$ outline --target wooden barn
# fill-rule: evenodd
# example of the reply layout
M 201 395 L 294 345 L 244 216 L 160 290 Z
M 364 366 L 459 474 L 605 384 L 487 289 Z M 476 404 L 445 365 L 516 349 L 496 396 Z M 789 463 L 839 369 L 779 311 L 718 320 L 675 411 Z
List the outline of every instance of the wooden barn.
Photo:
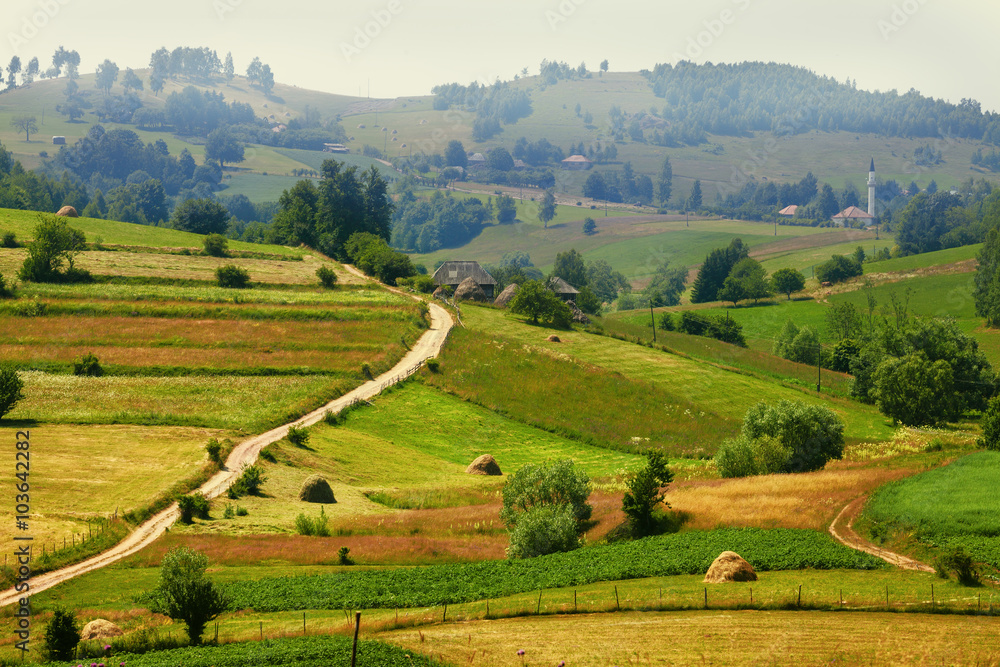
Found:
M 564 301 L 576 300 L 579 294 L 578 290 L 561 278 L 557 276 L 551 276 L 546 282 L 546 287 L 552 291 Z
M 447 261 L 439 267 L 433 276 L 434 283 L 439 286 L 446 285 L 450 286 L 453 290 L 466 279 L 471 277 L 486 294 L 488 298 L 493 299 L 496 284 L 496 280 L 475 261 Z

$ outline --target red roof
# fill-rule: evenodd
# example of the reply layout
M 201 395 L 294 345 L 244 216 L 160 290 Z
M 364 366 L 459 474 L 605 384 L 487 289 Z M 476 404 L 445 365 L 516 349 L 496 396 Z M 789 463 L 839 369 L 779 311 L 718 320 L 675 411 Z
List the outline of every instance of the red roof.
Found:
M 779 215 L 794 216 L 797 210 L 798 205 L 789 205 L 779 211 Z
M 835 219 L 873 219 L 874 217 L 863 210 L 855 206 L 850 206 L 832 217 Z
M 582 163 L 586 162 L 587 163 L 592 162 L 583 155 L 573 155 L 561 161 L 563 162 L 575 162 Z

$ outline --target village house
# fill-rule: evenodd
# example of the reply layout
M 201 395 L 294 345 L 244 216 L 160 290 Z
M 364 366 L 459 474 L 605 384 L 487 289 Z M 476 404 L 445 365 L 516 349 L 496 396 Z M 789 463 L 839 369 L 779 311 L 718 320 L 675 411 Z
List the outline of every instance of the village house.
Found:
M 496 280 L 475 261 L 447 261 L 439 267 L 432 277 L 436 286 L 448 285 L 453 291 L 465 280 L 471 277 L 485 293 L 488 298 L 493 299 L 496 284 Z

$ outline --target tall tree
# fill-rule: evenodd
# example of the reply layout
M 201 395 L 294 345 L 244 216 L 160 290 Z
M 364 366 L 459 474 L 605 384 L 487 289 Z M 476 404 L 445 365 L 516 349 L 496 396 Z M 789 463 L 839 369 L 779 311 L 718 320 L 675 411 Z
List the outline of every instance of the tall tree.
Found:
M 113 62 L 107 59 L 97 67 L 95 83 L 98 88 L 104 91 L 106 95 L 110 93 L 111 89 L 117 80 L 119 73 L 119 67 Z
M 984 317 L 988 326 L 994 327 L 1000 324 L 1000 230 L 993 228 L 987 233 L 985 242 L 977 256 L 977 266 L 973 293 L 977 315 Z
M 235 78 L 235 67 L 233 57 L 231 52 L 228 52 L 226 56 L 223 68 L 223 75 L 226 82 L 229 83 Z
M 702 190 L 700 180 L 695 180 L 689 197 L 687 201 L 687 206 L 688 210 L 697 211 L 702 207 Z
M 587 270 L 582 255 L 573 248 L 568 251 L 557 253 L 551 275 L 561 278 L 571 285 L 579 289 L 587 285 Z
M 11 127 L 19 131 L 25 132 L 26 136 L 26 142 L 30 142 L 30 134 L 38 132 L 37 120 L 35 116 L 27 115 L 17 115 L 11 118 L 10 123 Z
M 545 191 L 539 213 L 539 219 L 543 222 L 544 228 L 547 228 L 547 224 L 555 217 L 556 209 L 555 197 L 553 191 L 550 189 Z
M 259 57 L 255 57 L 251 62 L 246 70 L 246 74 L 248 81 L 251 85 L 259 82 L 261 78 L 263 70 L 263 66 Z
M 663 161 L 657 182 L 657 198 L 661 207 L 666 207 L 669 203 L 672 193 L 672 167 L 668 155 Z
M 457 140 L 450 140 L 446 147 L 444 157 L 446 166 L 455 166 L 465 168 L 468 164 L 468 158 L 464 147 L 461 141 Z
M 23 83 L 28 84 L 32 83 L 37 76 L 39 75 L 40 67 L 39 61 L 37 57 L 33 57 L 29 62 L 27 67 L 23 75 Z
M 127 68 L 125 73 L 122 78 L 122 86 L 125 92 L 127 93 L 131 91 L 142 91 L 144 87 L 142 79 L 130 68 Z
M 260 85 L 265 94 L 269 96 L 273 89 L 275 82 L 273 74 L 270 65 L 266 64 L 262 66 L 260 81 Z
M 703 303 L 717 300 L 719 291 L 736 263 L 748 256 L 748 249 L 739 238 L 735 238 L 728 247 L 713 250 L 708 256 L 700 269 L 693 286 L 691 299 L 693 303 Z
M 7 88 L 9 89 L 17 87 L 17 75 L 21 72 L 22 64 L 20 58 L 15 54 L 11 59 L 11 60 L 8 66 L 8 75 Z
M 831 218 L 839 212 L 839 205 L 835 194 L 832 187 L 828 184 L 824 184 L 820 192 L 817 202 L 817 211 L 821 219 L 827 220 Z
M 244 161 L 244 146 L 227 127 L 216 129 L 209 133 L 205 147 L 205 155 L 208 160 L 217 160 L 222 168 L 225 163 L 238 163 Z

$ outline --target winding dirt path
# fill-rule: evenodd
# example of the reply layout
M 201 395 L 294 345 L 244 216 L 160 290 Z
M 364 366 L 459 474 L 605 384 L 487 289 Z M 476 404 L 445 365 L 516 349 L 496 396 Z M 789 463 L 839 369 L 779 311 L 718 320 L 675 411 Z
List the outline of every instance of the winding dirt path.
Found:
M 854 522 L 869 497 L 865 495 L 856 499 L 845 506 L 830 525 L 829 532 L 836 540 L 849 547 L 875 556 L 899 568 L 924 572 L 933 573 L 934 569 L 928 565 L 894 552 L 883 549 L 864 539 L 853 529 Z
M 369 399 L 419 369 L 423 362 L 439 353 L 453 325 L 452 318 L 445 309 L 434 303 L 430 303 L 431 326 L 418 340 L 407 354 L 392 369 L 342 396 L 294 421 L 243 441 L 236 446 L 220 471 L 197 490 L 209 498 L 215 498 L 225 492 L 238 475 L 242 464 L 255 462 L 262 448 L 285 437 L 290 426 L 310 426 L 322 420 L 327 411 L 338 412 L 355 401 Z M 176 503 L 145 522 L 113 548 L 79 563 L 30 578 L 30 594 L 38 593 L 82 574 L 104 567 L 141 550 L 159 537 L 180 516 Z M 0 593 L 0 607 L 15 603 L 22 595 L 12 588 Z

